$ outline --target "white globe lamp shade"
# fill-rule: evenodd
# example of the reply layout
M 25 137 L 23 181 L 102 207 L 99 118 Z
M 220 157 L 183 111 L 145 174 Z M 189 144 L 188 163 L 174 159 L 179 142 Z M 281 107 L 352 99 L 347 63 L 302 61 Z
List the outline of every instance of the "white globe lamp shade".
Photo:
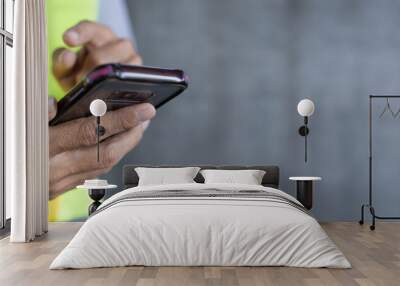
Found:
M 298 113 L 302 116 L 305 117 L 311 116 L 313 114 L 315 107 L 313 101 L 312 101 L 309 99 L 303 99 L 298 103 L 297 108 Z
M 103 116 L 106 112 L 107 110 L 107 106 L 105 102 L 104 101 L 100 99 L 95 99 L 97 100 L 93 100 L 90 105 L 90 111 L 93 116 L 99 117 Z

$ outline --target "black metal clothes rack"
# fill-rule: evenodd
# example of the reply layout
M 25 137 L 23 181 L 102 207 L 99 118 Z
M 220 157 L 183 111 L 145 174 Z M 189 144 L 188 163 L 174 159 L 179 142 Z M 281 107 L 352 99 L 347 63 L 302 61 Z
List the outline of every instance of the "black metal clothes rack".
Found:
M 368 204 L 363 204 L 361 207 L 361 219 L 358 224 L 362 225 L 364 222 L 364 211 L 365 207 L 369 208 L 372 219 L 372 225 L 370 225 L 370 230 L 375 230 L 375 219 L 386 220 L 395 220 L 400 219 L 400 217 L 393 217 L 381 216 L 377 215 L 373 206 L 373 202 L 372 198 L 373 190 L 372 180 L 373 174 L 372 168 L 373 160 L 373 144 L 372 140 L 373 122 L 372 118 L 373 106 L 373 99 L 387 99 L 387 104 L 384 110 L 381 114 L 380 117 L 386 112 L 386 110 L 390 111 L 393 117 L 396 118 L 399 113 L 400 115 L 400 110 L 395 112 L 390 108 L 389 99 L 392 98 L 400 98 L 400 95 L 370 95 L 369 98 L 369 197 Z

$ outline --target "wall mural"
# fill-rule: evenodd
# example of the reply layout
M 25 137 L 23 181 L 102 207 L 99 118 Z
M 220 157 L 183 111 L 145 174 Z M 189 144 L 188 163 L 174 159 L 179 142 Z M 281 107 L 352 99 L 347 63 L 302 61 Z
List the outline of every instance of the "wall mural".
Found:
M 53 53 L 56 48 L 64 45 L 63 32 L 85 18 L 111 27 L 117 37 L 128 37 L 146 65 L 168 68 L 180 68 L 188 74 L 190 79 L 188 90 L 172 102 L 159 109 L 147 129 L 142 140 L 108 172 L 100 177 L 119 186 L 118 191 L 122 185 L 122 165 L 127 164 L 187 164 L 200 165 L 204 164 L 279 165 L 281 169 L 281 189 L 291 194 L 295 194 L 295 183 L 288 177 L 305 175 L 322 177 L 314 195 L 315 205 L 312 212 L 321 221 L 344 220 L 359 220 L 360 205 L 367 199 L 368 177 L 368 94 L 395 94 L 400 92 L 400 36 L 398 32 L 400 3 L 393 1 L 380 2 L 355 0 L 325 1 L 310 0 L 304 1 L 253 0 L 249 1 L 177 1 L 138 0 L 111 6 L 107 1 L 85 1 L 85 5 L 76 0 L 65 2 L 61 10 L 58 1 L 48 1 L 49 53 Z M 385 115 L 378 118 L 386 103 L 377 103 L 375 142 L 381 147 L 375 153 L 375 184 L 376 191 L 375 206 L 383 215 L 395 215 L 400 213 L 398 185 L 399 155 L 396 151 L 400 137 L 397 120 Z M 85 190 L 74 190 L 56 193 L 50 203 L 50 220 L 84 220 L 91 201 Z M 304 163 L 304 137 L 298 135 L 298 128 L 305 123 L 297 111 L 297 103 L 304 98 L 312 99 L 316 107 L 308 126 L 308 161 Z M 49 94 L 59 99 L 65 95 L 66 76 L 61 81 L 52 75 L 50 79 Z M 392 100 L 391 105 L 396 112 L 400 107 L 400 100 Z M 49 68 L 52 69 L 52 55 L 49 55 Z M 71 49 L 77 53 L 81 46 Z

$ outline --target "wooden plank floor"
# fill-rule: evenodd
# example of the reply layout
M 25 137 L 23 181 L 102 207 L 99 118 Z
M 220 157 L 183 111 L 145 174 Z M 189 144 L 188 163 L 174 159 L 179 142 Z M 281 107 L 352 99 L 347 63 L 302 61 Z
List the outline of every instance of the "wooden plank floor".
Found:
M 164 285 L 168 286 L 191 285 L 225 285 L 229 286 L 234 285 L 244 286 L 279 285 L 359 285 L 363 286 L 378 285 L 386 286 L 395 285 L 400 285 L 400 223 L 390 222 L 379 222 L 375 232 L 370 232 L 367 225 L 360 226 L 356 223 L 341 222 L 337 223 L 322 224 L 324 228 L 351 262 L 354 268 L 348 270 L 334 269 L 311 269 L 280 267 L 133 267 L 78 270 L 48 270 L 48 266 L 81 226 L 81 223 L 51 223 L 49 233 L 44 237 L 30 244 L 10 244 L 7 238 L 0 241 L 0 285 L 5 286 L 30 285 L 54 285 L 58 286 L 65 285 L 71 286 L 90 285 L 132 285 L 143 286 Z

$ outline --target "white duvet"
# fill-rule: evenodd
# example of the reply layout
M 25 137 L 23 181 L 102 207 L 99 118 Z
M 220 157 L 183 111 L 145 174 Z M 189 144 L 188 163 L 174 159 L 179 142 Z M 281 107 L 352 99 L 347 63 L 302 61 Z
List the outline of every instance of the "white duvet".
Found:
M 175 190 L 203 190 L 208 187 L 227 191 L 248 189 L 268 191 L 297 202 L 294 198 L 276 189 L 250 185 L 216 184 L 180 184 L 176 185 L 144 186 L 128 189 L 113 196 L 101 204 L 104 210 L 89 218 L 72 240 L 51 264 L 50 269 L 108 267 L 135 265 L 158 266 L 279 266 L 349 268 L 350 264 L 313 217 L 290 205 L 261 199 L 231 198 L 158 198 L 129 201 L 123 201 L 105 208 L 112 201 L 132 192 Z

